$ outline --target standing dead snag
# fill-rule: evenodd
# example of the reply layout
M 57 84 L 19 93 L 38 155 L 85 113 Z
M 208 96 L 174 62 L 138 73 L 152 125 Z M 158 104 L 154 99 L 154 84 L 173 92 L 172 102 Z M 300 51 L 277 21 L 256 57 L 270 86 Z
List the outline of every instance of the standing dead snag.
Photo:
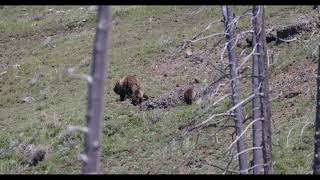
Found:
M 104 94 L 105 65 L 108 36 L 109 31 L 111 23 L 111 11 L 109 6 L 99 6 L 97 16 L 97 20 L 96 33 L 94 43 L 93 57 L 93 61 L 91 69 L 91 76 L 92 80 L 88 84 L 88 101 L 86 119 L 86 130 L 84 137 L 85 144 L 84 151 L 84 155 L 82 155 L 83 164 L 82 169 L 82 173 L 87 174 L 94 174 L 99 172 L 99 167 L 101 140 L 101 123 L 103 114 L 104 104 L 103 98 Z
M 259 64 L 259 69 L 260 75 L 259 73 L 261 88 L 259 91 L 261 99 L 260 101 L 261 105 L 261 117 L 263 117 L 262 126 L 262 148 L 264 164 L 264 174 L 272 174 L 272 143 L 271 134 L 272 136 L 271 127 L 271 112 L 269 96 L 269 85 L 268 81 L 269 77 L 268 72 L 268 62 L 267 51 L 266 38 L 264 18 L 264 6 L 254 6 L 254 12 L 257 12 L 257 19 L 260 19 L 261 23 L 259 31 L 260 33 L 260 37 L 257 42 L 259 47 L 258 50 L 258 54 L 261 60 Z
M 239 75 L 237 71 L 238 61 L 235 50 L 233 49 L 234 45 L 233 33 L 234 27 L 234 19 L 232 9 L 230 6 L 222 6 L 222 10 L 223 14 L 225 31 L 226 35 L 226 39 L 228 40 L 227 50 L 228 50 L 229 61 L 229 65 L 231 77 L 231 90 L 232 94 L 231 98 L 233 105 L 234 106 L 238 105 L 241 101 L 240 96 L 240 86 Z M 238 153 L 243 152 L 238 157 L 239 162 L 240 174 L 247 174 L 248 172 L 248 166 L 246 153 L 243 151 L 246 149 L 245 145 L 244 138 L 243 136 L 239 137 L 241 135 L 244 118 L 243 109 L 242 105 L 240 105 L 234 110 L 235 118 L 236 134 L 239 138 L 237 142 L 237 149 Z
M 313 174 L 320 174 L 320 136 L 320 45 L 318 48 L 319 54 L 318 60 L 318 64 L 317 83 L 317 95 L 316 106 L 316 110 L 315 129 L 315 134 L 314 139 L 315 137 L 314 151 L 314 155 L 313 170 Z
M 260 85 L 261 81 L 260 83 L 261 78 L 260 77 L 259 66 L 262 62 L 261 57 L 262 59 L 262 56 L 258 56 L 258 52 L 259 52 L 263 51 L 261 50 L 262 46 L 259 45 L 258 42 L 263 42 L 260 29 L 261 31 L 262 20 L 260 15 L 259 17 L 261 6 L 254 6 L 253 9 L 252 25 L 253 27 L 252 45 L 253 49 L 252 68 L 252 90 L 254 93 L 254 97 L 252 101 L 252 121 L 263 118 L 262 117 L 261 110 L 261 98 L 259 93 Z M 262 134 L 261 121 L 257 121 L 253 124 L 252 128 L 253 148 L 260 147 L 262 146 Z M 253 174 L 260 174 L 260 169 L 259 164 L 261 164 L 262 158 L 262 154 L 261 149 L 254 149 L 253 152 Z

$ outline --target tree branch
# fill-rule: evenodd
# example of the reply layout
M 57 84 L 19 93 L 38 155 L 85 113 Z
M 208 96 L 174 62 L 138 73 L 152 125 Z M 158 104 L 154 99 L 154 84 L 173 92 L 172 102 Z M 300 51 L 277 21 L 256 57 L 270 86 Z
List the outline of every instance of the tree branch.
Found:
M 239 136 L 237 136 L 236 140 L 232 142 L 228 149 L 229 149 L 236 143 L 237 143 L 238 140 L 244 135 L 251 125 L 257 121 L 262 120 L 263 120 L 263 118 L 259 118 L 257 119 L 256 119 L 249 124 L 242 132 Z

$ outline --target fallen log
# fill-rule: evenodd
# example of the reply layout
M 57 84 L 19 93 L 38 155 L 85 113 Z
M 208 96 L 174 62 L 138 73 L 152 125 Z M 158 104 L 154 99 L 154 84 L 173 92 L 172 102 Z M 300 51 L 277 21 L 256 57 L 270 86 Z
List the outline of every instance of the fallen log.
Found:
M 293 38 L 294 35 L 299 34 L 305 32 L 309 32 L 316 28 L 317 27 L 318 29 L 319 25 L 319 22 L 315 20 L 308 20 L 308 21 L 283 27 L 279 27 L 272 29 L 273 30 L 268 33 L 267 32 L 266 39 L 267 43 L 269 43 L 275 41 L 276 41 L 276 44 L 279 44 L 285 41 L 281 41 L 289 38 Z M 252 41 L 251 36 L 246 38 L 246 41 L 249 47 L 253 46 L 252 45 Z
M 291 37 L 295 35 L 303 32 L 307 32 L 311 31 L 314 27 L 313 25 L 313 21 L 307 21 L 305 22 L 296 24 L 284 27 L 277 30 L 276 33 L 277 38 L 286 39 L 286 38 Z
M 194 92 L 196 92 L 196 99 L 202 98 L 203 99 L 207 98 L 214 94 L 217 88 L 218 84 L 218 82 L 222 81 L 226 76 L 222 76 L 224 77 L 221 77 L 217 80 L 207 85 L 196 80 L 193 81 L 186 84 L 182 86 L 177 87 L 167 92 L 156 97 L 148 97 L 150 98 L 139 105 L 139 110 L 144 111 L 155 109 L 163 109 L 177 106 L 178 105 L 184 103 L 184 91 L 190 88 L 193 88 Z

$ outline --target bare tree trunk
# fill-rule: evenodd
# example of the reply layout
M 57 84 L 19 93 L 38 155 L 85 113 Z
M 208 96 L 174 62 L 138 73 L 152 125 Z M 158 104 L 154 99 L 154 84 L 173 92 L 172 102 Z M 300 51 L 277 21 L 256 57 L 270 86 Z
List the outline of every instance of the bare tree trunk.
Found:
M 252 121 L 256 120 L 257 119 L 262 118 L 261 113 L 261 98 L 259 94 L 260 90 L 256 91 L 260 88 L 260 81 L 259 64 L 263 63 L 262 62 L 261 57 L 256 54 L 261 51 L 261 46 L 258 46 L 257 42 L 261 42 L 261 32 L 260 34 L 262 20 L 261 22 L 261 16 L 257 16 L 258 11 L 259 13 L 259 7 L 261 6 L 253 6 L 253 16 L 252 20 L 253 30 L 252 46 L 254 51 L 253 55 L 252 70 L 252 90 L 255 94 L 255 95 L 252 102 Z M 253 131 L 253 147 L 261 147 L 262 145 L 262 134 L 261 121 L 256 121 L 253 125 L 252 127 Z M 254 149 L 253 152 L 253 174 L 260 174 L 260 168 L 259 164 L 261 164 L 262 160 L 262 153 L 261 149 Z
M 316 110 L 315 129 L 315 134 L 314 139 L 315 137 L 314 151 L 314 155 L 313 170 L 313 174 L 320 174 L 320 45 L 318 48 L 319 54 L 318 60 L 318 64 L 317 83 L 317 93 Z
M 104 106 L 104 85 L 105 75 L 106 55 L 108 36 L 109 31 L 111 24 L 111 11 L 109 6 L 99 6 L 97 16 L 97 22 L 95 39 L 94 44 L 93 57 L 93 61 L 91 69 L 91 74 L 92 82 L 89 81 L 88 101 L 86 119 L 86 124 L 87 130 L 85 134 L 84 139 L 85 143 L 83 160 L 82 173 L 86 174 L 99 173 L 100 166 L 100 162 L 101 132 L 101 123 L 103 114 Z
M 239 75 L 236 69 L 238 65 L 238 59 L 237 59 L 235 50 L 233 49 L 234 45 L 233 32 L 234 26 L 233 21 L 234 19 L 232 9 L 230 6 L 222 6 L 222 10 L 224 19 L 225 32 L 227 33 L 226 37 L 229 43 L 228 43 L 227 47 L 229 59 L 229 65 L 231 77 L 231 87 L 232 95 L 231 99 L 234 106 L 240 103 L 241 102 L 240 95 L 240 86 Z M 243 109 L 242 105 L 239 105 L 235 110 L 236 135 L 239 137 L 242 132 L 242 128 L 244 119 Z M 248 172 L 248 166 L 246 153 L 241 153 L 238 157 L 239 162 L 240 174 L 247 174 Z M 243 152 L 246 148 L 246 147 L 243 136 L 241 136 L 237 142 L 237 149 L 238 153 Z
M 269 77 L 268 73 L 267 54 L 266 36 L 265 29 L 264 16 L 265 18 L 265 12 L 264 6 L 260 6 L 258 7 L 254 7 L 258 9 L 260 8 L 260 12 L 257 16 L 261 16 L 261 34 L 259 39 L 258 42 L 262 47 L 257 49 L 260 56 L 262 62 L 259 65 L 261 87 L 260 92 L 262 94 L 261 99 L 261 105 L 262 109 L 261 114 L 263 118 L 262 125 L 262 146 L 264 165 L 265 163 L 264 170 L 264 174 L 271 174 L 273 170 L 272 169 L 272 142 L 271 135 L 272 137 L 271 124 L 271 110 L 269 96 L 269 83 L 268 81 Z

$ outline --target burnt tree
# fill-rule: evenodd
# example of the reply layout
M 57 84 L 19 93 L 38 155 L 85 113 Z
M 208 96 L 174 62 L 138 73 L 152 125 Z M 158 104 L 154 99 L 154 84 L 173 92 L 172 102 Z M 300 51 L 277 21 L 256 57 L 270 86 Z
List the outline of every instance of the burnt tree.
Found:
M 101 136 L 101 123 L 103 115 L 104 105 L 104 91 L 105 71 L 107 48 L 108 35 L 111 24 L 111 10 L 109 6 L 98 6 L 97 18 L 96 33 L 94 41 L 93 60 L 91 71 L 91 78 L 88 79 L 88 99 L 86 119 L 86 129 L 84 137 L 84 154 L 82 157 L 83 162 L 82 169 L 82 173 L 87 174 L 94 174 L 99 173 L 100 158 Z
M 320 45 L 318 50 L 319 52 L 318 63 L 317 82 L 317 94 L 316 105 L 316 109 L 315 128 L 315 134 L 314 138 L 315 140 L 314 149 L 314 153 L 313 170 L 313 174 L 320 174 L 320 135 Z
M 253 6 L 253 12 L 258 12 L 256 17 L 261 23 L 260 27 L 258 32 L 260 32 L 259 37 L 257 40 L 257 47 L 259 59 L 262 61 L 258 63 L 259 69 L 259 80 L 261 84 L 261 88 L 258 90 L 261 95 L 260 105 L 261 111 L 261 117 L 263 118 L 262 123 L 262 147 L 264 167 L 264 174 L 272 174 L 272 142 L 271 135 L 272 137 L 271 124 L 271 113 L 269 95 L 269 85 L 268 78 L 269 80 L 268 67 L 268 61 L 267 50 L 266 37 L 264 17 L 265 17 L 265 11 L 264 6 Z
M 226 36 L 228 42 L 227 46 L 229 62 L 229 66 L 231 78 L 231 90 L 232 94 L 231 99 L 233 106 L 239 105 L 234 109 L 235 118 L 236 136 L 239 137 L 242 132 L 243 120 L 244 122 L 243 106 L 239 103 L 241 103 L 240 94 L 240 87 L 239 74 L 237 70 L 238 64 L 238 59 L 234 47 L 234 28 L 235 26 L 232 8 L 229 6 L 222 6 L 222 12 L 224 20 L 224 25 Z M 247 156 L 245 152 L 246 147 L 245 142 L 244 136 L 241 136 L 237 142 L 237 150 L 239 154 L 238 158 L 239 164 L 240 174 L 248 174 L 248 167 Z
M 254 96 L 252 102 L 252 121 L 262 118 L 261 107 L 261 99 L 259 91 L 260 87 L 261 79 L 259 70 L 259 66 L 262 62 L 262 56 L 258 56 L 258 53 L 262 51 L 261 49 L 262 47 L 257 42 L 262 42 L 261 30 L 260 32 L 262 23 L 260 13 L 261 6 L 254 6 L 253 8 L 252 27 L 253 25 L 252 43 L 253 51 L 252 64 L 252 91 L 254 92 Z M 253 148 L 257 148 L 253 150 L 253 174 L 260 174 L 260 168 L 259 164 L 261 164 L 262 160 L 262 154 L 261 149 L 258 148 L 262 146 L 262 134 L 261 121 L 260 120 L 253 122 L 252 128 Z

